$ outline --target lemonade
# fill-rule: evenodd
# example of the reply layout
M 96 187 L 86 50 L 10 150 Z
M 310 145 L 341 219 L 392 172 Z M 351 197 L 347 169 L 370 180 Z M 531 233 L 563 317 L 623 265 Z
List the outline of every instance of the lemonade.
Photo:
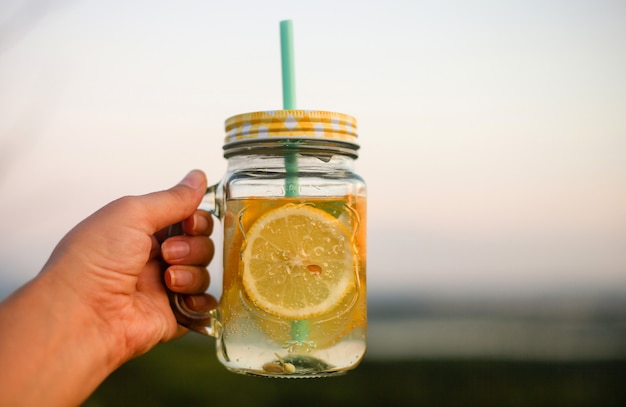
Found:
M 352 368 L 362 359 L 365 349 L 366 322 L 365 269 L 365 198 L 347 196 L 343 197 L 246 198 L 226 201 L 224 215 L 224 275 L 223 292 L 219 308 L 219 320 L 222 327 L 218 343 L 218 354 L 221 361 L 231 370 L 266 375 L 284 374 L 290 377 L 305 376 L 313 372 L 331 374 Z

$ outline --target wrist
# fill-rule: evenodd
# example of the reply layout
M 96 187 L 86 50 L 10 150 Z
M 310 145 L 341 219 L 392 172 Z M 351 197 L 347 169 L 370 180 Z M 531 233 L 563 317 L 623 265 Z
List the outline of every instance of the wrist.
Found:
M 12 368 L 0 372 L 0 387 L 9 404 L 13 401 L 15 405 L 79 405 L 122 362 L 115 351 L 116 346 L 101 333 L 104 328 L 98 318 L 94 318 L 75 292 L 58 278 L 60 273 L 43 272 L 6 300 L 0 312 L 0 322 L 6 335 L 0 338 L 0 358 Z

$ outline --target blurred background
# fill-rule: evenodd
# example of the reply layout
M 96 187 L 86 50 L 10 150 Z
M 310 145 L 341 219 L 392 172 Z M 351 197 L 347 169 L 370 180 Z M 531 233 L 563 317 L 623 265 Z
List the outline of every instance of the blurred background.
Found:
M 116 197 L 168 188 L 193 168 L 200 168 L 216 183 L 226 169 L 221 150 L 224 119 L 241 112 L 277 109 L 282 107 L 279 20 L 293 19 L 298 108 L 340 111 L 358 117 L 361 151 L 356 170 L 368 181 L 368 278 L 370 329 L 368 354 L 361 368 L 341 379 L 290 383 L 238 377 L 222 370 L 212 355 L 213 341 L 195 336 L 162 346 L 123 367 L 88 401 L 87 405 L 172 405 L 176 399 L 195 405 L 223 394 L 233 402 L 267 405 L 281 401 L 374 405 L 389 401 L 445 405 L 618 405 L 626 399 L 618 378 L 626 372 L 626 16 L 625 1 L 327 1 L 187 1 L 3 0 L 0 4 L 0 221 L 5 227 L 0 248 L 0 299 L 37 274 L 58 240 L 79 221 Z M 212 293 L 220 295 L 220 256 L 212 263 Z

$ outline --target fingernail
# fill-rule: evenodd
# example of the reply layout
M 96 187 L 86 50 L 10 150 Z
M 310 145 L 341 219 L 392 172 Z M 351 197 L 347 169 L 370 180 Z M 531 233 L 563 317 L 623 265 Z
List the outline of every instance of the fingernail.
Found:
M 188 308 L 195 310 L 197 307 L 197 302 L 194 296 L 185 296 L 184 299 L 184 301 Z
M 197 213 L 193 215 L 193 231 L 196 232 L 203 232 L 207 230 L 208 230 L 209 226 L 208 220 L 203 216 L 199 215 Z
M 188 243 L 184 241 L 174 240 L 168 240 L 162 244 L 163 257 L 167 260 L 174 260 L 182 258 L 186 256 L 190 253 L 190 247 Z
M 205 295 L 191 295 L 189 296 L 185 296 L 184 299 L 186 305 L 189 308 L 196 311 L 207 311 L 215 308 L 216 305 L 213 300 L 212 302 L 209 297 Z
M 185 185 L 190 187 L 194 189 L 196 189 L 200 187 L 203 181 L 202 172 L 198 170 L 193 170 L 189 172 L 179 184 L 180 185 Z
M 188 270 L 182 269 L 170 269 L 170 276 L 172 288 L 184 288 L 190 286 L 193 280 L 193 276 Z

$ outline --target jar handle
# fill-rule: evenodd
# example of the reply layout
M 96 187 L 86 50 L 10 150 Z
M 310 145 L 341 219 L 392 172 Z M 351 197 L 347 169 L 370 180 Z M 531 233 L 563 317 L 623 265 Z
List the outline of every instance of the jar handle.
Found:
M 218 313 L 216 309 L 208 311 L 197 311 L 189 309 L 185 303 L 181 294 L 173 292 L 165 286 L 170 303 L 171 308 L 179 325 L 187 328 L 193 331 L 207 336 L 218 337 L 220 331 L 219 327 L 221 326 L 218 319 Z M 205 195 L 198 209 L 208 211 L 219 219 L 222 212 L 222 206 L 217 198 L 218 183 L 207 188 Z M 169 237 L 183 234 L 182 223 L 177 223 L 169 227 L 167 235 Z

